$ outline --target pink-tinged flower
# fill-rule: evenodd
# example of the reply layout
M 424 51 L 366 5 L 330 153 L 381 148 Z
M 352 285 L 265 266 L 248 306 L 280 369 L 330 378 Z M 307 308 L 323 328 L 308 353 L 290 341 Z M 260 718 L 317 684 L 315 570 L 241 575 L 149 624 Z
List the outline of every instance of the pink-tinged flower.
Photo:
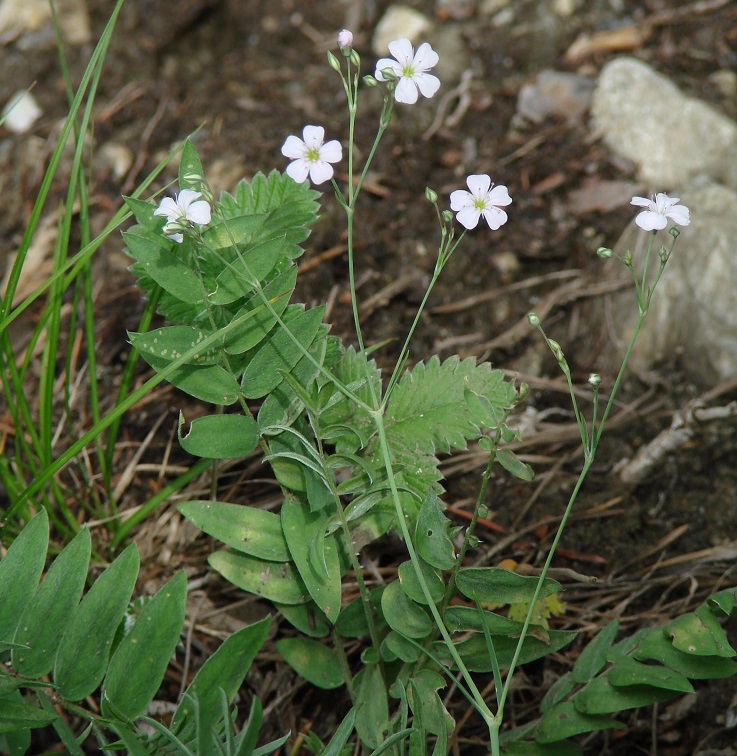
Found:
M 476 227 L 482 214 L 491 230 L 496 230 L 507 221 L 508 217 L 506 212 L 500 208 L 512 204 L 512 199 L 509 195 L 507 187 L 503 185 L 494 185 L 487 174 L 471 175 L 467 177 L 467 184 L 470 191 L 462 190 L 455 190 L 450 195 L 450 205 L 460 223 L 467 229 L 472 229 Z
M 632 198 L 631 204 L 647 208 L 647 209 L 639 213 L 635 219 L 636 224 L 645 231 L 654 231 L 664 229 L 668 224 L 668 217 L 677 225 L 683 226 L 690 225 L 690 212 L 686 206 L 677 204 L 680 200 L 679 198 L 672 198 L 663 193 L 656 193 L 654 200 L 636 196 Z
M 324 127 L 308 125 L 303 128 L 303 140 L 293 135 L 287 138 L 281 149 L 282 154 L 293 161 L 286 167 L 286 173 L 298 183 L 302 183 L 309 177 L 313 183 L 317 185 L 331 179 L 334 171 L 330 163 L 338 163 L 342 158 L 342 148 L 340 143 L 334 139 L 324 144 Z
M 203 194 L 189 189 L 184 189 L 174 199 L 167 197 L 162 200 L 158 208 L 154 211 L 154 215 L 166 217 L 167 221 L 162 230 L 167 237 L 179 243 L 183 242 L 183 232 L 192 230 L 194 224 L 205 226 L 209 224 L 211 219 L 211 206 L 206 200 L 197 200 Z
M 376 65 L 375 78 L 380 81 L 386 81 L 383 71 L 388 69 L 392 71 L 397 81 L 394 95 L 397 102 L 413 104 L 418 100 L 418 92 L 427 98 L 431 98 L 438 90 L 441 84 L 437 77 L 427 72 L 438 63 L 439 58 L 428 42 L 421 44 L 415 53 L 412 45 L 407 37 L 389 42 L 388 49 L 395 59 L 387 58 L 381 58 Z
M 353 44 L 353 35 L 351 31 L 347 29 L 342 29 L 338 34 L 337 40 L 339 48 L 342 50 L 348 50 L 352 48 Z

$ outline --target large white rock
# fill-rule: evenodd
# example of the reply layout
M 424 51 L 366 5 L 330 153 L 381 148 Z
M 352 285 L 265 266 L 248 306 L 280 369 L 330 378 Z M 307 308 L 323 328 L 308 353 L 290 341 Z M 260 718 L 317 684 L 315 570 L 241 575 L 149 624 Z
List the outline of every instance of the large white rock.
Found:
M 687 96 L 669 80 L 641 61 L 631 58 L 619 58 L 606 65 L 601 71 L 593 99 L 592 110 L 594 126 L 612 151 L 636 164 L 639 178 L 658 191 L 670 191 L 700 174 L 705 174 L 737 189 L 737 124 L 698 99 Z
M 424 36 L 433 28 L 433 23 L 428 17 L 408 6 L 400 5 L 391 5 L 376 26 L 372 41 L 372 49 L 377 56 L 388 57 L 388 43 L 396 39 L 406 37 L 415 45 L 425 40 Z
M 650 309 L 633 354 L 633 366 L 646 371 L 659 364 L 672 362 L 675 354 L 689 378 L 700 387 L 709 386 L 733 378 L 737 373 L 737 192 L 702 176 L 678 193 L 682 202 L 691 209 L 691 224 L 683 229 L 654 294 Z M 609 321 L 614 326 L 621 351 L 628 342 L 638 314 L 633 291 L 627 290 L 614 298 Z M 636 250 L 637 240 L 646 237 L 633 225 L 633 231 L 623 237 L 621 253 L 627 248 L 632 249 L 636 261 L 642 258 L 643 249 Z M 672 237 L 661 231 L 654 245 L 650 263 L 650 281 L 658 266 L 657 252 L 661 244 L 668 247 Z M 611 274 L 621 274 L 622 267 L 613 259 L 607 263 Z M 606 370 L 614 370 L 614 364 L 608 364 Z

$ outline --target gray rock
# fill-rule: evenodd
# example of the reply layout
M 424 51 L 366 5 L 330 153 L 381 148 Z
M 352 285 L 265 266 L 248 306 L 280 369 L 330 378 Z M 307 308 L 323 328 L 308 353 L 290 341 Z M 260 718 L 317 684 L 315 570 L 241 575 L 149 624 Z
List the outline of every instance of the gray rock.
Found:
M 703 174 L 737 188 L 737 124 L 698 99 L 687 96 L 670 81 L 642 62 L 632 58 L 619 58 L 606 65 L 601 72 L 593 97 L 592 110 L 594 126 L 611 150 L 636 164 L 639 178 L 659 191 L 666 191 L 685 184 L 696 175 Z
M 633 368 L 645 371 L 670 360 L 677 354 L 689 379 L 702 388 L 733 378 L 737 372 L 737 191 L 701 177 L 679 192 L 681 200 L 691 211 L 691 224 L 683 229 L 655 292 L 650 309 L 633 354 Z M 614 357 L 620 358 L 630 338 L 638 314 L 631 286 L 614 297 L 607 322 L 616 330 L 612 337 L 620 353 L 607 358 L 606 370 L 615 369 Z M 631 248 L 635 259 L 641 261 L 645 250 L 636 246 L 647 236 L 632 223 L 632 229 L 623 236 L 621 253 Z M 660 232 L 651 252 L 649 281 L 658 268 L 657 252 L 661 244 L 669 248 L 671 239 L 666 232 Z M 624 275 L 622 267 L 612 260 L 608 263 L 610 275 Z
M 547 117 L 552 115 L 564 118 L 570 122 L 575 121 L 580 118 L 590 105 L 594 82 L 589 78 L 574 74 L 546 69 L 538 74 L 535 80 L 521 87 L 518 98 L 517 113 L 535 123 L 542 123 Z

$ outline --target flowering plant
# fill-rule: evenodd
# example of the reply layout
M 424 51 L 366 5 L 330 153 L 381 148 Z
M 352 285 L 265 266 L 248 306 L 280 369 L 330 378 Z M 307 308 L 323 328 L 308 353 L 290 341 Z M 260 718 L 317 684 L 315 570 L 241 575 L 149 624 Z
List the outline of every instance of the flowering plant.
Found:
M 337 754 L 353 734 L 370 750 L 424 753 L 429 739 L 438 753 L 446 752 L 455 724 L 438 692 L 452 680 L 487 725 L 492 753 L 499 753 L 505 736 L 521 752 L 545 752 L 546 745 L 611 725 L 608 680 L 597 683 L 606 662 L 589 665 L 574 681 L 594 688 L 558 690 L 541 721 L 499 737 L 515 667 L 566 647 L 576 633 L 540 625 L 539 601 L 556 606 L 561 584 L 547 576 L 562 530 L 594 458 L 627 358 L 603 411 L 599 413 L 600 376 L 590 376 L 593 399 L 590 421 L 578 404 L 563 348 L 544 333 L 538 316 L 530 314 L 567 378 L 584 449 L 584 468 L 540 576 L 530 578 L 502 568 L 466 566 L 465 557 L 478 544 L 474 527 L 485 510 L 486 487 L 494 464 L 527 481 L 533 473 L 506 445 L 518 436 L 507 424 L 510 411 L 527 392 L 487 363 L 434 356 L 407 369 L 412 337 L 434 285 L 468 232 L 483 220 L 495 232 L 508 220 L 509 190 L 485 174 L 468 176 L 467 187 L 450 193 L 450 210 L 442 209 L 437 191 L 425 190 L 440 227 L 435 269 L 393 369 L 385 380 L 365 344 L 355 283 L 354 219 L 357 200 L 378 145 L 391 122 L 395 102 L 411 104 L 436 93 L 441 82 L 429 72 L 439 58 L 426 42 L 415 51 L 408 39 L 395 40 L 366 84 L 385 86 L 376 137 L 361 171 L 355 170 L 353 138 L 360 91 L 360 59 L 347 29 L 338 38 L 340 57 L 328 52 L 328 62 L 341 78 L 349 113 L 345 186 L 336 181 L 333 165 L 342 160 L 342 145 L 313 124 L 285 140 L 286 174 L 258 175 L 205 208 L 195 198 L 212 196 L 193 144 L 184 144 L 177 202 L 165 198 L 158 208 L 147 202 L 127 200 L 139 224 L 124 235 L 143 289 L 159 295 L 159 309 L 171 325 L 146 333 L 130 333 L 131 343 L 160 375 L 198 399 L 218 406 L 221 410 L 188 423 L 180 414 L 179 440 L 186 452 L 209 459 L 239 458 L 260 447 L 279 484 L 282 498 L 279 513 L 218 501 L 190 501 L 178 506 L 185 518 L 226 545 L 211 555 L 208 564 L 233 584 L 268 601 L 301 635 L 278 640 L 277 650 L 299 675 L 322 689 L 345 687 L 353 705 L 327 749 Z M 303 242 L 317 217 L 317 195 L 306 179 L 319 186 L 329 180 L 346 215 L 348 271 L 356 343 L 348 344 L 332 335 L 323 320 L 326 308 L 291 303 Z M 452 526 L 444 511 L 440 454 L 475 444 L 489 455 L 471 523 L 464 531 Z M 408 552 L 394 582 L 373 584 L 359 557 L 365 545 L 394 530 Z M 669 670 L 651 667 L 619 691 L 618 705 L 659 699 Z M 637 223 L 658 229 L 661 217 L 687 224 L 689 212 L 662 194 Z M 634 273 L 642 322 L 670 251 L 661 250 L 657 279 L 649 284 Z M 491 673 L 497 697 L 494 711 L 474 673 Z M 517 606 L 515 618 L 503 617 L 484 607 L 492 604 Z M 343 578 L 350 574 L 359 596 L 348 602 Z M 366 639 L 360 658 L 348 658 L 351 642 Z M 619 653 L 631 665 L 643 639 Z

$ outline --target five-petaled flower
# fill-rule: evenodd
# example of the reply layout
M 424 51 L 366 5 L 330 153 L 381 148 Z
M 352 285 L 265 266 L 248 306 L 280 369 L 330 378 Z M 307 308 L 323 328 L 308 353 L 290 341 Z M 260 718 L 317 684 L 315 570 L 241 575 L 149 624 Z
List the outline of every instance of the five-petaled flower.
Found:
M 494 185 L 487 174 L 471 175 L 467 177 L 467 184 L 470 191 L 462 190 L 455 190 L 450 195 L 450 205 L 452 210 L 456 212 L 458 221 L 467 229 L 472 229 L 476 227 L 482 214 L 491 230 L 496 230 L 507 221 L 508 217 L 506 212 L 500 208 L 512 204 L 512 199 L 509 195 L 507 187 L 503 185 Z
M 158 208 L 154 211 L 154 215 L 166 217 L 167 221 L 162 230 L 167 237 L 179 243 L 183 242 L 183 232 L 193 229 L 194 224 L 205 226 L 209 224 L 211 219 L 211 207 L 207 201 L 197 199 L 203 195 L 199 192 L 184 188 L 174 199 L 167 197 L 162 200 Z
M 428 43 L 421 44 L 415 53 L 411 42 L 406 37 L 390 42 L 388 47 L 395 60 L 388 58 L 381 58 L 376 65 L 375 79 L 381 81 L 387 80 L 383 73 L 387 69 L 391 70 L 396 78 L 395 100 L 399 102 L 413 105 L 418 99 L 418 92 L 427 98 L 431 98 L 440 87 L 440 82 L 437 77 L 427 72 L 437 64 L 439 59 L 437 54 Z
M 639 213 L 635 219 L 636 224 L 645 231 L 655 231 L 663 229 L 668 225 L 668 217 L 677 225 L 684 226 L 690 224 L 690 212 L 686 206 L 677 204 L 680 200 L 679 198 L 672 198 L 664 193 L 656 193 L 654 200 L 636 196 L 632 198 L 631 204 L 647 208 L 647 209 Z
M 282 154 L 293 161 L 286 167 L 286 173 L 298 183 L 304 182 L 308 176 L 315 185 L 320 184 L 331 179 L 333 175 L 333 167 L 329 164 L 339 162 L 342 158 L 342 148 L 340 142 L 334 139 L 324 144 L 324 127 L 308 125 L 303 128 L 303 140 L 291 134 L 284 143 L 281 149 Z

